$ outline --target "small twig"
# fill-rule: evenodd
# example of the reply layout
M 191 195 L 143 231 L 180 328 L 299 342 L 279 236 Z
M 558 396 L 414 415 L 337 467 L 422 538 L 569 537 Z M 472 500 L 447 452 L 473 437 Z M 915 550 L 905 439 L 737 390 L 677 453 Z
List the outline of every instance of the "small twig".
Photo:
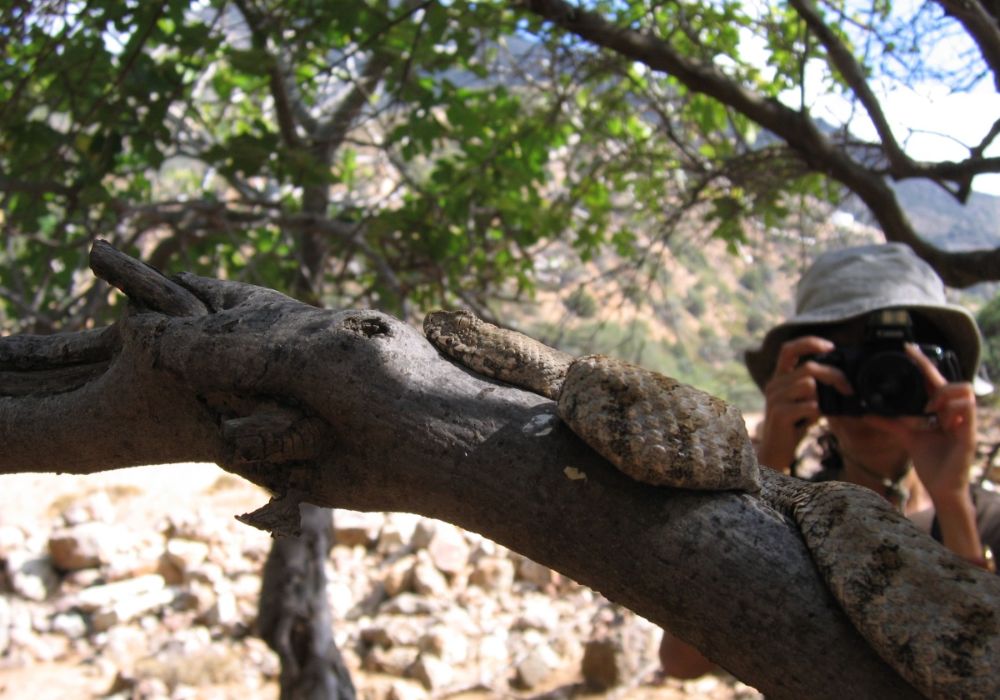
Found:
M 207 314 L 208 310 L 204 303 L 189 291 L 171 280 L 154 268 L 118 251 L 104 240 L 97 240 L 92 247 L 90 257 L 90 267 L 96 275 L 124 293 L 133 301 L 153 310 L 172 316 L 198 316 Z

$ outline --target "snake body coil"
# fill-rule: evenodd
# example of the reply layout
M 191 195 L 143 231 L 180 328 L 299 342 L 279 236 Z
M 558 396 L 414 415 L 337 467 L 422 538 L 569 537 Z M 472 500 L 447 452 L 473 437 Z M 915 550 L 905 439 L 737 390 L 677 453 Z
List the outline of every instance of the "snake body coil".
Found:
M 794 520 L 812 557 L 833 596 L 875 651 L 913 686 L 930 698 L 1000 698 L 1000 578 L 969 564 L 922 533 L 873 491 L 841 482 L 810 483 L 759 468 L 739 411 L 717 398 L 649 370 L 598 354 L 575 358 L 524 335 L 489 324 L 464 311 L 429 313 L 424 322 L 425 335 L 437 348 L 474 371 L 558 400 L 558 414 L 579 437 L 628 476 L 649 484 L 693 489 L 758 491 L 762 501 Z
M 759 489 L 757 462 L 740 412 L 724 401 L 660 374 L 601 354 L 577 358 L 553 349 L 525 335 L 488 324 L 466 311 L 430 313 L 424 321 L 425 334 L 437 347 L 475 371 L 529 389 L 558 401 L 558 414 L 585 442 L 627 475 L 645 483 L 708 490 L 736 490 L 755 491 Z

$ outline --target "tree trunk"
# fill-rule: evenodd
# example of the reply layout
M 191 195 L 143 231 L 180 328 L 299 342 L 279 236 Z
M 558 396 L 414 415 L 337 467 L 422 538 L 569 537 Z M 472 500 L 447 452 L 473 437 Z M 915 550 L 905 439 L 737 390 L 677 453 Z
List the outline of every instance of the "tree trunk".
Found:
M 442 519 L 485 535 L 596 590 L 688 640 L 736 676 L 775 698 L 916 697 L 916 693 L 875 655 L 850 624 L 823 585 L 793 523 L 753 495 L 730 492 L 696 492 L 642 485 L 617 472 L 554 417 L 554 403 L 537 395 L 491 382 L 443 359 L 416 329 L 379 312 L 319 310 L 263 288 L 181 274 L 174 282 L 207 310 L 190 303 L 181 316 L 161 312 L 151 269 L 139 267 L 115 279 L 135 304 L 111 330 L 68 337 L 11 337 L 0 342 L 0 473 L 54 471 L 81 473 L 170 461 L 214 461 L 278 495 L 269 504 L 242 519 L 282 534 L 299 528 L 299 503 L 364 510 L 413 512 Z M 116 269 L 123 256 L 99 243 L 92 254 Z M 36 389 L 25 392 L 26 377 Z
M 333 638 L 331 617 L 326 597 L 326 580 L 324 566 L 333 545 L 332 510 L 302 503 L 302 533 L 297 537 L 279 537 L 275 539 L 264 568 L 259 604 L 258 633 L 278 655 L 281 663 L 280 684 L 281 698 L 289 700 L 354 700 L 355 692 L 350 676 Z

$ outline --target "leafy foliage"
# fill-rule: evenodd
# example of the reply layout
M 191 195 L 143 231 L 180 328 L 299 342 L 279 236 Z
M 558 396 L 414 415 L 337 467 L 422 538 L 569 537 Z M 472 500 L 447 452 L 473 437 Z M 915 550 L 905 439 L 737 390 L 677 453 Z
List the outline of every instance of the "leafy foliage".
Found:
M 989 376 L 994 380 L 1000 376 L 1000 295 L 997 295 L 979 310 L 976 319 L 982 333 L 984 341 L 982 362 Z

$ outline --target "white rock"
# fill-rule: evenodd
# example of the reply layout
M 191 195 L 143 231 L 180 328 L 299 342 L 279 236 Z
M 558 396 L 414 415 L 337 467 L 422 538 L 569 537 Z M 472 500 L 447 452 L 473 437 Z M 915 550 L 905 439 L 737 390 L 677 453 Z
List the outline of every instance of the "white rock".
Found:
M 384 516 L 379 513 L 371 513 L 337 509 L 334 518 L 335 544 L 351 547 L 357 545 L 368 547 L 375 543 L 384 523 Z
M 327 600 L 330 606 L 333 617 L 338 620 L 346 617 L 354 606 L 354 597 L 352 589 L 349 583 L 341 581 L 330 581 L 327 586 Z
M 7 555 L 7 572 L 11 588 L 15 593 L 28 600 L 41 601 L 45 600 L 59 586 L 59 578 L 48 556 L 40 556 L 24 550 L 18 550 Z
M 115 510 L 107 494 L 103 491 L 98 491 L 68 505 L 61 513 L 62 520 L 69 526 L 73 526 L 94 521 L 108 523 L 115 522 Z
M 91 622 L 94 630 L 106 630 L 134 619 L 148 612 L 156 610 L 170 604 L 175 599 L 175 590 L 166 588 L 128 598 L 100 608 L 94 611 L 91 616 Z
M 151 574 L 132 579 L 91 587 L 78 592 L 73 598 L 75 604 L 87 613 L 128 599 L 133 597 L 142 596 L 164 590 L 166 585 L 162 576 L 155 574 Z
M 188 511 L 169 515 L 161 529 L 167 538 L 181 538 L 209 543 L 214 542 L 223 542 L 231 538 L 231 521 L 206 512 L 192 512 Z
M 419 515 L 407 513 L 391 513 L 386 515 L 384 524 L 379 532 L 376 550 L 382 554 L 390 554 L 404 548 L 409 547 L 418 523 L 423 519 Z
M 203 542 L 182 538 L 172 538 L 167 542 L 164 552 L 164 559 L 184 576 L 204 563 L 208 557 L 209 551 L 209 546 Z
M 537 594 L 527 594 L 522 602 L 522 611 L 514 624 L 514 629 L 534 629 L 546 632 L 554 632 L 559 624 L 559 614 L 553 605 L 550 597 Z
M 519 686 L 528 689 L 535 688 L 547 681 L 560 666 L 561 661 L 558 655 L 546 644 L 539 644 L 530 650 L 524 658 L 516 665 L 516 680 Z
M 215 604 L 215 587 L 203 581 L 190 581 L 174 603 L 174 607 L 178 610 L 192 610 L 197 618 L 203 618 Z
M 378 645 L 383 647 L 404 646 L 416 647 L 426 632 L 426 623 L 423 618 L 405 615 L 381 615 L 369 625 L 363 628 L 360 633 L 361 638 L 365 643 Z
M 107 582 L 100 569 L 83 569 L 64 574 L 62 578 L 63 586 L 68 590 L 77 590 Z
M 68 645 L 68 640 L 64 637 L 57 635 L 30 633 L 26 634 L 18 631 L 11 633 L 11 643 L 23 652 L 27 652 L 33 660 L 40 662 L 50 662 L 65 655 Z
M 477 657 L 480 664 L 487 666 L 506 666 L 509 660 L 509 654 L 506 634 L 502 632 L 497 632 L 483 636 L 479 639 L 478 646 Z
M 205 613 L 205 622 L 210 625 L 218 625 L 227 630 L 235 630 L 242 622 L 236 596 L 229 588 L 217 592 L 215 603 Z
M 720 680 L 715 674 L 710 674 L 694 680 L 684 682 L 683 687 L 684 691 L 698 697 L 707 697 L 711 695 L 716 691 L 720 684 Z
M 190 580 L 194 580 L 203 581 L 217 586 L 226 584 L 229 580 L 224 568 L 215 562 L 207 561 L 202 564 L 191 568 L 187 573 Z
M 443 602 L 410 593 L 404 593 L 386 601 L 381 607 L 380 611 L 387 614 L 422 615 L 432 614 L 441 610 L 444 606 Z
M 484 557 L 492 557 L 504 555 L 503 548 L 491 540 L 473 532 L 466 532 L 466 539 L 470 546 L 470 562 L 475 563 L 480 559 Z
M 148 648 L 149 642 L 146 634 L 132 625 L 122 625 L 107 630 L 103 636 L 103 644 L 105 653 L 112 657 L 116 657 L 120 659 L 131 658 L 135 655 L 137 650 Z
M 440 523 L 435 530 L 434 535 L 427 547 L 432 562 L 442 573 L 454 575 L 463 570 L 468 564 L 470 552 L 470 548 L 459 529 L 446 523 Z
M 101 567 L 101 571 L 108 582 L 134 578 L 157 572 L 161 567 L 162 541 L 155 545 L 144 543 L 133 546 L 125 542 L 123 551 L 114 555 L 113 559 Z
M 392 597 L 404 592 L 413 590 L 413 569 L 417 558 L 413 555 L 408 555 L 398 559 L 389 566 L 382 579 L 382 583 L 384 587 L 386 595 Z
M 385 648 L 376 646 L 371 648 L 365 658 L 364 665 L 367 670 L 386 673 L 394 676 L 401 677 L 407 675 L 417 658 L 419 651 L 414 647 L 397 647 Z
M 416 679 L 427 689 L 431 691 L 438 690 L 447 686 L 454 681 L 454 673 L 452 667 L 447 663 L 431 654 L 421 653 L 409 670 L 410 676 Z
M 470 653 L 468 639 L 462 634 L 456 632 L 443 625 L 439 625 L 429 631 L 420 639 L 418 646 L 421 652 L 430 654 L 453 666 L 464 664 L 468 660 Z
M 261 585 L 259 573 L 250 574 L 247 573 L 236 576 L 231 582 L 231 588 L 239 600 L 251 600 L 255 605 L 258 601 Z
M 114 626 L 134 619 L 171 603 L 177 594 L 175 589 L 166 587 L 163 577 L 155 574 L 88 588 L 81 591 L 73 597 L 73 601 L 80 609 L 91 613 L 91 621 L 93 628 L 97 631 L 107 630 Z
M 449 593 L 449 585 L 446 578 L 430 559 L 426 551 L 421 551 L 420 555 L 412 569 L 412 587 L 415 593 L 435 597 L 447 597 Z
M 482 628 L 472 617 L 469 611 L 461 607 L 455 606 L 451 606 L 442 610 L 434 619 L 437 624 L 442 625 L 455 632 L 463 635 L 469 638 L 477 636 L 482 633 Z
M 0 525 L 0 557 L 6 556 L 7 553 L 20 549 L 23 549 L 26 543 L 26 539 L 24 533 L 21 528 L 13 525 Z
M 536 562 L 527 558 L 522 558 L 517 568 L 517 574 L 518 578 L 542 588 L 543 588 L 558 581 L 558 574 L 549 568 Z
M 65 635 L 68 639 L 78 639 L 84 637 L 87 633 L 87 626 L 86 622 L 82 616 L 76 613 L 59 613 L 52 618 L 51 625 L 51 629 L 53 632 Z
M 443 522 L 429 518 L 423 518 L 417 522 L 410 544 L 415 549 L 423 549 L 427 547 L 433 539 L 438 527 Z
M 386 700 L 426 700 L 428 694 L 423 687 L 415 683 L 401 680 L 393 682 L 386 696 Z
M 280 660 L 276 653 L 270 649 L 264 641 L 256 637 L 248 636 L 242 641 L 246 652 L 245 657 L 252 668 L 259 670 L 264 678 L 276 678 L 280 673 Z
M 384 586 L 379 582 L 371 586 L 370 590 L 348 611 L 344 617 L 351 620 L 357 619 L 363 616 L 369 616 L 374 614 L 383 604 L 387 600 L 387 596 Z M 392 612 L 390 609 L 386 612 Z
M 485 556 L 476 560 L 474 567 L 469 576 L 469 583 L 480 587 L 488 591 L 507 590 L 513 585 L 515 573 L 513 563 L 509 559 L 492 556 Z

